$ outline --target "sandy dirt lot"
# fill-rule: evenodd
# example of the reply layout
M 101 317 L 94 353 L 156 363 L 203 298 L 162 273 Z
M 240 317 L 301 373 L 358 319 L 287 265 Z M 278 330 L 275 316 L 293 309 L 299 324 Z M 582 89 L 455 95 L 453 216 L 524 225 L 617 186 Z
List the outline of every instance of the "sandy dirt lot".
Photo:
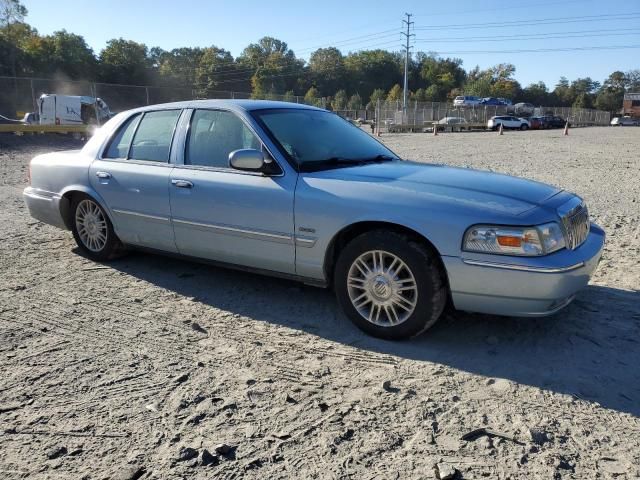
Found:
M 388 135 L 382 139 L 405 158 L 499 171 L 552 183 L 581 194 L 588 201 L 593 218 L 609 233 L 605 254 L 591 285 L 569 307 L 551 318 L 530 320 L 451 312 L 424 336 L 405 342 L 385 342 L 362 335 L 339 311 L 331 292 L 283 281 L 140 253 L 100 266 L 80 256 L 70 234 L 30 219 L 21 197 L 31 156 L 51 150 L 78 148 L 78 143 L 58 138 L 0 137 L 0 478 L 103 479 L 174 478 L 363 478 L 367 479 L 492 478 L 510 479 L 593 478 L 633 479 L 640 476 L 640 128 L 572 129 L 568 138 L 558 131 L 487 133 Z

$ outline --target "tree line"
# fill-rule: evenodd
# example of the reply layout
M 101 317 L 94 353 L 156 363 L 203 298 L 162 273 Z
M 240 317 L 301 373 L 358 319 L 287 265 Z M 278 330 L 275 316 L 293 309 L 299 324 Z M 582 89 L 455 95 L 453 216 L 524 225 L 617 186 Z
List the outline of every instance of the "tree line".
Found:
M 404 54 L 377 49 L 345 53 L 334 47 L 318 48 L 310 54 L 308 61 L 298 58 L 286 42 L 272 37 L 265 37 L 249 45 L 236 58 L 227 50 L 216 46 L 175 48 L 169 51 L 121 38 L 109 40 L 103 50 L 96 54 L 81 36 L 62 30 L 49 35 L 41 35 L 25 21 L 28 11 L 18 0 L 0 0 L 0 76 L 52 77 L 130 85 L 143 85 L 192 88 L 200 98 L 214 97 L 216 91 L 250 92 L 256 98 L 304 96 L 307 103 L 319 103 L 323 98 L 323 104 L 335 110 L 371 107 L 379 100 L 401 100 L 404 65 Z M 437 102 L 450 101 L 458 95 L 508 98 L 515 102 L 527 102 L 536 105 L 570 106 L 615 111 L 620 110 L 625 91 L 640 91 L 640 68 L 627 72 L 615 71 L 601 83 L 588 77 L 570 81 L 562 76 L 552 90 L 542 81 L 523 87 L 515 78 L 516 66 L 506 63 L 483 69 L 476 67 L 466 71 L 460 58 L 443 58 L 427 52 L 419 52 L 412 56 L 409 66 L 410 101 Z

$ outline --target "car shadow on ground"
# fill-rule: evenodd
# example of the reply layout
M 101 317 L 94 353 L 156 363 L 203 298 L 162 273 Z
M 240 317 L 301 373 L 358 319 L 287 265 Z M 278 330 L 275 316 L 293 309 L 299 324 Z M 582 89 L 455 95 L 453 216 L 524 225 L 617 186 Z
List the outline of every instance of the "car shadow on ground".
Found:
M 451 311 L 426 334 L 413 339 L 399 342 L 384 341 L 367 336 L 354 327 L 340 311 L 332 292 L 287 281 L 154 255 L 136 252 L 109 265 L 119 271 L 213 307 L 242 315 L 253 319 L 302 330 L 329 340 L 376 352 L 417 361 L 444 364 L 460 370 L 493 378 L 501 378 L 598 403 L 608 408 L 640 417 L 640 292 L 597 286 L 588 286 L 568 308 L 551 317 L 535 319 L 520 319 Z

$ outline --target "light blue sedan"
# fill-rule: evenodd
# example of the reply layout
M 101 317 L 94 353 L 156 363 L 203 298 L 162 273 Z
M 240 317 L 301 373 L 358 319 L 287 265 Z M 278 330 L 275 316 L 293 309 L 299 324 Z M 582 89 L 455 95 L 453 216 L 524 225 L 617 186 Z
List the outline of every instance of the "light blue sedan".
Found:
M 540 316 L 552 314 L 566 306 L 589 280 L 599 261 L 605 240 L 604 230 L 590 222 L 586 204 L 576 195 L 542 183 L 486 172 L 404 161 L 369 134 L 332 113 L 312 107 L 276 102 L 211 100 L 158 105 L 123 112 L 102 126 L 81 151 L 44 154 L 31 160 L 31 183 L 23 195 L 33 218 L 72 231 L 79 248 L 90 258 L 99 261 L 111 260 L 131 246 L 294 279 L 316 286 L 332 287 L 342 308 L 357 326 L 374 336 L 397 339 L 417 335 L 436 323 L 447 303 L 460 310 L 512 316 Z

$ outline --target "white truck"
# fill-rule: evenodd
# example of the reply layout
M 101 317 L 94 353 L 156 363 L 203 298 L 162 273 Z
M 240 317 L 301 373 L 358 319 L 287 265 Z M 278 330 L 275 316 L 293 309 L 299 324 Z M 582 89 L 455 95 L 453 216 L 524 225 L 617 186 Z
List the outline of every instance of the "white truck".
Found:
M 38 119 L 37 123 L 41 125 L 71 125 L 94 124 L 100 125 L 108 120 L 112 115 L 107 104 L 102 99 L 88 96 L 75 96 L 52 94 L 42 94 L 38 100 Z

